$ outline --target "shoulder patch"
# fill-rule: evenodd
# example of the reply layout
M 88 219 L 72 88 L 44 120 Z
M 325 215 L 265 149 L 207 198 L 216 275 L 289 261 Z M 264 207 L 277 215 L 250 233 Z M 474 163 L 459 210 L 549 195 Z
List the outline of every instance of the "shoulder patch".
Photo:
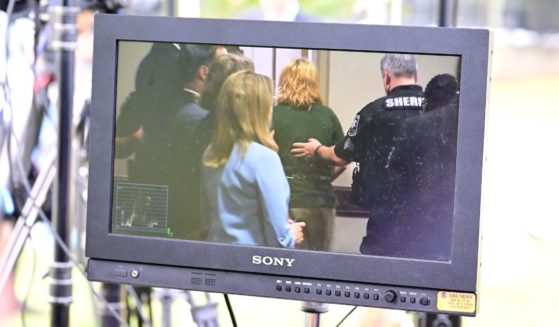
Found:
M 353 144 L 351 140 L 351 139 L 348 138 L 344 143 L 343 148 L 345 150 L 353 150 L 354 148 Z
M 355 136 L 357 133 L 358 126 L 360 118 L 360 116 L 361 115 L 357 114 L 352 122 L 347 134 L 351 137 Z

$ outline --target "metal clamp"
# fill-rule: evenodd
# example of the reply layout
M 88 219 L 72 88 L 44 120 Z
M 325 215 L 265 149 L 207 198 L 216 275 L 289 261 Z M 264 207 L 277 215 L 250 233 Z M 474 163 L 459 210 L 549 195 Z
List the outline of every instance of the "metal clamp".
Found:
M 50 293 L 48 297 L 49 303 L 53 303 L 57 304 L 68 305 L 73 302 L 72 289 L 72 278 L 71 273 L 73 265 L 69 262 L 53 262 L 50 267 L 49 274 Z

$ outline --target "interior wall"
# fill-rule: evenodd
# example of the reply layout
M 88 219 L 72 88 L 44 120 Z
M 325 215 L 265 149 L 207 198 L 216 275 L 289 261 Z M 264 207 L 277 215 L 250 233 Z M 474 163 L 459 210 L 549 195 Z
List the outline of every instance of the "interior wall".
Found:
M 135 78 L 136 72 L 141 61 L 148 53 L 153 43 L 149 42 L 119 42 L 118 47 L 117 77 L 116 104 L 116 109 L 118 113 L 127 96 L 135 89 Z
M 116 91 L 116 103 L 115 108 L 117 115 L 120 113 L 120 109 L 127 97 L 135 88 L 135 78 L 138 67 L 141 61 L 148 53 L 153 43 L 149 42 L 119 42 L 118 49 Z M 114 176 L 127 176 L 128 174 L 126 160 L 115 160 L 114 165 Z

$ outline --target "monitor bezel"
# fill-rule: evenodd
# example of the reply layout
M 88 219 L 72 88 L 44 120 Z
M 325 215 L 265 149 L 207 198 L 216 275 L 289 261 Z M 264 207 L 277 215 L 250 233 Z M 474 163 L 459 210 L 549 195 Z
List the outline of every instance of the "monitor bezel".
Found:
M 86 256 L 90 258 L 152 264 L 301 277 L 472 292 L 477 291 L 478 259 L 480 232 L 480 207 L 486 99 L 487 93 L 490 34 L 488 30 L 449 28 L 388 26 L 330 23 L 303 23 L 139 16 L 121 16 L 97 14 L 95 20 L 91 123 L 89 143 L 90 171 L 88 199 Z M 461 57 L 460 93 L 456 169 L 456 186 L 451 259 L 447 262 L 388 257 L 210 243 L 206 242 L 124 235 L 111 233 L 112 194 L 115 123 L 117 46 L 119 40 L 136 41 L 193 43 L 332 50 L 410 53 L 432 55 L 452 55 Z M 293 266 L 254 265 L 251 260 L 254 255 L 296 259 Z

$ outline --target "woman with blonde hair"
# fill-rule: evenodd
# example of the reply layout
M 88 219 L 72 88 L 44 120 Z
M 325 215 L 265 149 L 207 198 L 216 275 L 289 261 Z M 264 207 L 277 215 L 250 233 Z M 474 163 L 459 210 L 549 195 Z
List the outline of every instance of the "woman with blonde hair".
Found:
M 226 79 L 218 96 L 217 109 L 215 115 L 215 130 L 211 141 L 203 156 L 203 171 L 205 191 L 205 204 L 211 217 L 210 240 L 219 242 L 292 248 L 303 241 L 303 223 L 294 223 L 288 219 L 289 187 L 277 152 L 277 147 L 270 130 L 272 103 L 272 88 L 271 81 L 268 77 L 248 71 L 241 71 L 231 75 Z
M 273 117 L 274 138 L 279 147 L 279 154 L 291 189 L 290 215 L 293 219 L 306 223 L 305 234 L 305 242 L 299 247 L 311 250 L 329 251 L 332 236 L 337 200 L 331 184 L 332 179 L 339 174 L 340 170 L 335 171 L 332 164 L 319 158 L 318 156 L 301 158 L 293 156 L 290 151 L 293 143 L 298 142 L 305 142 L 310 138 L 318 139 L 324 145 L 333 145 L 344 137 L 342 129 L 338 119 L 332 109 L 324 105 L 320 93 L 318 74 L 313 63 L 305 59 L 298 59 L 289 63 L 281 72 L 277 99 L 278 105 L 274 108 Z

